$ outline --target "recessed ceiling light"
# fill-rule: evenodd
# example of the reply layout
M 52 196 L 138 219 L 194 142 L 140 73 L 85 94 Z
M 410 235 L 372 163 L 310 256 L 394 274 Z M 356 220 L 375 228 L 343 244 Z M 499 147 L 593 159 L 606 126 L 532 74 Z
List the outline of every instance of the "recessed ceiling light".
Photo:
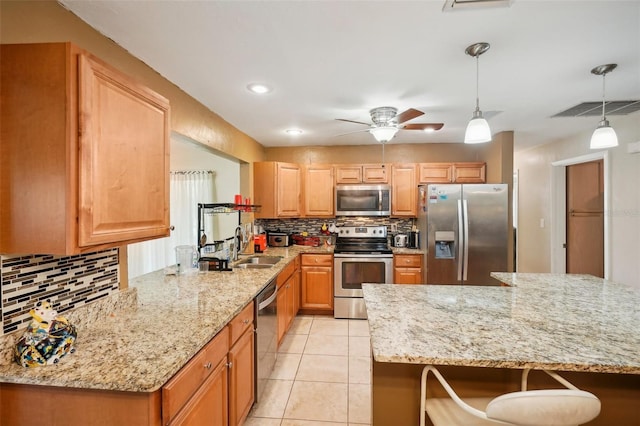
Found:
M 293 136 L 297 136 L 302 134 L 303 132 L 302 130 L 298 129 L 287 129 L 285 132 L 289 135 Z
M 435 129 L 430 127 L 426 127 L 428 128 L 424 128 L 423 131 L 426 133 L 431 133 L 435 132 Z
M 264 84 L 258 83 L 252 83 L 247 86 L 248 90 L 254 93 L 259 94 L 263 94 L 268 93 L 272 91 L 271 87 L 268 86 Z

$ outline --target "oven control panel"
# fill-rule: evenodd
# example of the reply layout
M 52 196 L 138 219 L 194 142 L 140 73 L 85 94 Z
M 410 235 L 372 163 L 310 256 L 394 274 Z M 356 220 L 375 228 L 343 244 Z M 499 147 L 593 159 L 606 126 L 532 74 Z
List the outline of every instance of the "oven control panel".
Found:
M 339 237 L 362 238 L 386 238 L 387 234 L 387 230 L 386 226 L 366 226 L 364 227 L 341 227 L 337 228 Z

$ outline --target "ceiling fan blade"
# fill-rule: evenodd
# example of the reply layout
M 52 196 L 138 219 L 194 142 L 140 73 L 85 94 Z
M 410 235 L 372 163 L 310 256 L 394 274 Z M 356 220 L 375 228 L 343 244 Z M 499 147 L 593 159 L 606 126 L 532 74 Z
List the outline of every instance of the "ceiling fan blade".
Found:
M 345 133 L 334 135 L 331 137 L 335 137 L 349 135 L 354 133 L 367 132 L 371 129 L 361 129 L 363 130 L 358 130 Z
M 402 127 L 403 130 L 425 130 L 430 129 L 436 131 L 441 129 L 444 125 L 444 123 L 416 123 L 412 124 L 408 124 Z
M 410 120 L 419 116 L 424 115 L 424 112 L 411 108 L 397 115 L 396 116 L 399 125 L 400 124 Z
M 342 119 L 337 118 L 335 120 L 347 122 L 366 125 L 368 126 L 372 126 L 371 125 L 370 123 L 366 123 L 352 120 Z

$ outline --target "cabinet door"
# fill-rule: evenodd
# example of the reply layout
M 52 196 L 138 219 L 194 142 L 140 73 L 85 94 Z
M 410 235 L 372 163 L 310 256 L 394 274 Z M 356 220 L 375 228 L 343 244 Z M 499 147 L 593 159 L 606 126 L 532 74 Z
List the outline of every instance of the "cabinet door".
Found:
M 228 396 L 227 359 L 226 356 L 215 368 L 212 373 L 175 418 L 175 419 L 168 424 L 171 426 L 208 425 L 215 426 L 227 426 L 229 421 L 228 410 L 229 401 Z
M 453 165 L 450 163 L 421 163 L 418 165 L 419 169 L 419 184 L 440 183 L 449 183 L 453 182 Z
M 287 330 L 287 305 L 288 301 L 286 289 L 286 283 L 278 288 L 278 292 L 276 300 L 277 308 L 277 338 L 279 343 L 281 342 Z
M 392 216 L 406 216 L 413 217 L 417 216 L 417 196 L 416 169 L 415 164 L 392 165 Z
M 362 167 L 359 165 L 336 165 L 335 170 L 336 184 L 347 184 L 362 183 Z
M 254 373 L 255 369 L 254 356 L 254 336 L 253 327 L 245 332 L 231 349 L 229 353 L 229 425 L 236 426 L 241 425 L 245 420 L 254 401 Z
M 423 284 L 422 272 L 421 268 L 399 268 L 397 266 L 394 270 L 394 283 L 399 284 Z
M 363 176 L 362 181 L 364 183 L 389 183 L 389 176 L 388 169 L 386 165 L 362 165 L 362 172 Z
M 79 246 L 87 246 L 129 240 L 169 236 L 169 105 L 167 100 L 135 82 L 98 60 L 87 55 L 79 55 L 79 200 Z
M 301 286 L 301 272 L 299 268 L 298 268 L 295 273 L 293 277 L 293 299 L 294 303 L 293 310 L 293 317 L 296 317 L 300 308 Z
M 277 217 L 299 217 L 301 214 L 300 202 L 301 204 L 301 170 L 300 166 L 296 164 L 278 163 L 277 168 Z
M 453 168 L 453 181 L 456 183 L 486 183 L 486 163 L 480 163 L 472 162 L 470 163 L 454 163 Z
M 329 311 L 333 310 L 333 272 L 331 267 L 314 267 L 302 266 L 301 300 L 300 307 L 308 309 L 325 310 Z
M 293 321 L 295 314 L 295 286 L 296 276 L 294 273 L 285 285 L 286 287 L 286 294 L 287 302 L 286 304 L 287 312 L 286 311 L 287 320 L 286 326 L 287 332 L 290 327 Z
M 308 217 L 334 217 L 334 186 L 333 167 L 330 165 L 310 165 L 305 167 L 304 192 L 304 215 Z

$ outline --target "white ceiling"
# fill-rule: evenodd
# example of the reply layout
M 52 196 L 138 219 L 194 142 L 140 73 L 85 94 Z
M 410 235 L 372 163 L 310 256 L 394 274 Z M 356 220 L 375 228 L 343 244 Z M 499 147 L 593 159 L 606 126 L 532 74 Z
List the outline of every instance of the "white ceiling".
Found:
M 442 12 L 444 0 L 422 1 L 110 1 L 61 0 L 66 7 L 242 131 L 266 146 L 358 144 L 375 144 L 373 136 L 366 132 L 334 136 L 367 128 L 358 124 L 339 122 L 336 118 L 368 122 L 370 108 L 389 105 L 402 111 L 413 107 L 426 113 L 412 122 L 445 122 L 440 132 L 402 131 L 389 143 L 460 142 L 475 105 L 476 62 L 463 51 L 468 45 L 482 41 L 491 43 L 491 49 L 480 57 L 480 107 L 489 118 L 493 133 L 514 129 L 517 150 L 596 128 L 599 118 L 549 118 L 558 112 L 585 101 L 600 101 L 602 94 L 602 78 L 589 73 L 594 66 L 617 62 L 618 68 L 607 76 L 607 99 L 623 100 L 640 99 L 640 1 L 569 1 L 513 0 L 511 7 Z M 275 88 L 269 95 L 257 96 L 245 88 L 251 82 L 264 82 Z M 283 130 L 296 127 L 305 132 L 299 137 L 287 136 Z M 616 117 L 608 117 L 615 128 Z

